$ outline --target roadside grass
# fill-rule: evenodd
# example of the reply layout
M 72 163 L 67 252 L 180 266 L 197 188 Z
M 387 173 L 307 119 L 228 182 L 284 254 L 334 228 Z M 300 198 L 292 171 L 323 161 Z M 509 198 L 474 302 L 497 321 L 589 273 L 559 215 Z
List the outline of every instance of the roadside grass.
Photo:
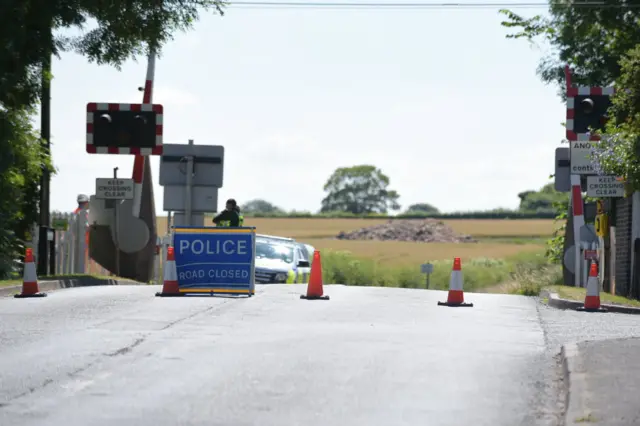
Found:
M 523 236 L 497 236 L 493 237 L 489 236 L 485 236 L 476 238 L 479 243 L 507 244 L 521 245 L 525 245 L 536 244 L 541 246 L 546 244 L 550 237 L 548 236 L 535 237 Z
M 557 293 L 560 298 L 578 301 L 585 301 L 586 289 L 560 285 L 546 286 L 544 289 L 550 292 Z M 640 301 L 620 296 L 610 294 L 605 292 L 601 292 L 600 297 L 601 303 L 625 306 L 640 307 Z
M 426 288 L 426 276 L 420 272 L 419 262 L 413 266 L 393 266 L 378 262 L 372 259 L 360 258 L 350 252 L 337 250 L 322 251 L 323 277 L 325 282 L 359 286 L 370 286 L 412 288 Z M 475 257 L 462 262 L 462 271 L 464 278 L 464 290 L 470 292 L 479 291 L 484 292 L 489 288 L 503 283 L 516 282 L 517 277 L 526 270 L 529 276 L 533 276 L 533 271 L 545 268 L 547 263 L 542 251 L 526 253 L 519 253 L 503 258 Z M 430 289 L 447 290 L 453 263 L 453 258 L 433 261 L 434 271 L 430 278 Z M 522 287 L 518 287 L 519 291 L 524 291 Z
M 246 218 L 245 223 L 249 226 L 256 226 L 258 233 L 296 238 L 297 240 L 311 245 L 322 252 L 331 251 L 349 252 L 358 259 L 375 261 L 379 264 L 377 270 L 393 267 L 411 267 L 419 269 L 419 265 L 425 262 L 451 260 L 455 257 L 460 257 L 464 263 L 478 258 L 493 259 L 503 259 L 512 257 L 522 253 L 536 253 L 544 249 L 546 240 L 553 233 L 554 225 L 553 220 L 444 220 L 458 232 L 469 234 L 480 241 L 477 243 L 430 243 L 387 241 L 361 241 L 339 240 L 334 237 L 341 231 L 349 231 L 360 228 L 388 222 L 388 220 L 368 219 L 273 218 Z M 158 226 L 159 234 L 166 232 L 166 217 L 158 217 Z
M 422 263 L 448 260 L 452 261 L 453 257 L 460 257 L 464 263 L 479 258 L 502 259 L 518 255 L 520 253 L 536 253 L 544 249 L 544 244 L 480 243 L 430 243 L 387 241 L 360 241 L 325 239 L 307 239 L 302 241 L 311 245 L 322 252 L 331 251 L 350 252 L 355 258 L 374 261 L 385 267 L 412 267 L 418 270 Z
M 474 291 L 512 293 L 532 295 L 539 294 L 540 287 L 555 284 L 556 273 L 552 266 L 547 264 L 543 254 L 546 240 L 552 233 L 555 227 L 553 220 L 463 219 L 443 221 L 457 232 L 470 235 L 479 240 L 479 243 L 421 243 L 390 241 L 351 241 L 334 239 L 337 233 L 388 222 L 384 219 L 278 218 L 246 218 L 245 223 L 249 226 L 256 226 L 258 233 L 292 237 L 311 245 L 322 252 L 324 282 L 352 285 L 366 285 L 411 288 L 426 288 L 426 276 L 420 272 L 420 264 L 427 262 L 434 264 L 434 271 L 430 278 L 430 288 L 447 290 L 454 257 L 461 257 L 465 291 Z M 117 278 L 91 274 L 38 277 L 42 280 L 79 277 Z M 166 217 L 158 217 L 158 235 L 166 234 Z M 21 278 L 0 282 L 0 286 L 21 285 Z

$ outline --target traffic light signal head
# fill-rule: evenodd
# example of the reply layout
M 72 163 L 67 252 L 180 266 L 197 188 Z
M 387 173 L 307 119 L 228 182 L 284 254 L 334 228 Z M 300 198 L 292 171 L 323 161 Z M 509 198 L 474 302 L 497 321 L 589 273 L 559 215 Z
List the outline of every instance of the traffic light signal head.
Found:
M 87 108 L 87 142 L 86 149 L 88 153 L 111 154 L 162 155 L 163 115 L 163 105 L 147 104 L 110 104 L 88 103 Z
M 598 140 L 601 138 L 596 133 L 604 128 L 606 123 L 608 110 L 611 105 L 611 96 L 613 93 L 613 87 L 573 87 L 568 89 L 567 98 L 567 108 L 566 133 L 567 139 L 572 141 L 585 140 Z

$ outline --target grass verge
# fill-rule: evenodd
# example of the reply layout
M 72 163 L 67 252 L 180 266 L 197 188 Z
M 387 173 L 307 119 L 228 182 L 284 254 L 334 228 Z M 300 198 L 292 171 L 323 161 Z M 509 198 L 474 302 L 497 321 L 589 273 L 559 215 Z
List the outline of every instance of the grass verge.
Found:
M 529 295 L 538 295 L 543 286 L 557 283 L 558 278 L 556 268 L 548 264 L 543 252 L 522 252 L 502 259 L 488 258 L 473 258 L 462 263 L 462 270 L 464 278 L 464 289 L 469 292 L 482 291 L 499 286 L 503 286 L 501 293 L 505 292 Z M 406 266 L 389 266 L 371 259 L 358 258 L 348 251 L 322 250 L 323 276 L 325 282 L 357 286 L 370 286 L 412 288 L 426 288 L 426 276 L 420 272 L 420 265 Z M 453 259 L 430 262 L 434 265 L 434 271 L 431 275 L 429 289 L 448 290 Z
M 557 293 L 560 298 L 578 301 L 585 301 L 586 289 L 560 285 L 554 285 L 544 288 L 550 292 Z M 640 307 L 640 301 L 626 298 L 622 296 L 612 295 L 601 291 L 600 296 L 601 303 L 624 306 Z

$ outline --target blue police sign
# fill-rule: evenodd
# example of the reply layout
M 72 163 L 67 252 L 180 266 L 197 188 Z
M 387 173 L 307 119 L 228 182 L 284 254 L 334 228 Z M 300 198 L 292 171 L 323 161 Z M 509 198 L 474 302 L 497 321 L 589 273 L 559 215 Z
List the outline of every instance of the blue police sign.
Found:
M 254 294 L 255 227 L 231 228 L 209 227 L 174 227 L 173 242 L 178 282 L 180 291 L 186 293 L 210 293 L 243 294 L 250 295 Z

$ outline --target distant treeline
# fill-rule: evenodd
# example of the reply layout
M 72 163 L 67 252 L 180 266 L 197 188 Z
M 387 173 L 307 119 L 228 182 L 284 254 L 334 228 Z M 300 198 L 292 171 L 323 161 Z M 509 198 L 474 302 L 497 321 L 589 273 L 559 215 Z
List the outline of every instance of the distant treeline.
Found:
M 257 213 L 259 212 L 245 214 L 245 217 L 266 218 L 311 218 L 362 219 L 422 219 L 426 218 L 443 219 L 555 219 L 556 213 L 552 211 L 542 211 L 535 212 L 498 210 L 496 211 L 456 212 L 448 213 L 432 214 L 411 212 L 410 214 L 387 215 L 381 214 L 355 215 L 351 213 L 341 212 L 315 213 L 307 212 Z

